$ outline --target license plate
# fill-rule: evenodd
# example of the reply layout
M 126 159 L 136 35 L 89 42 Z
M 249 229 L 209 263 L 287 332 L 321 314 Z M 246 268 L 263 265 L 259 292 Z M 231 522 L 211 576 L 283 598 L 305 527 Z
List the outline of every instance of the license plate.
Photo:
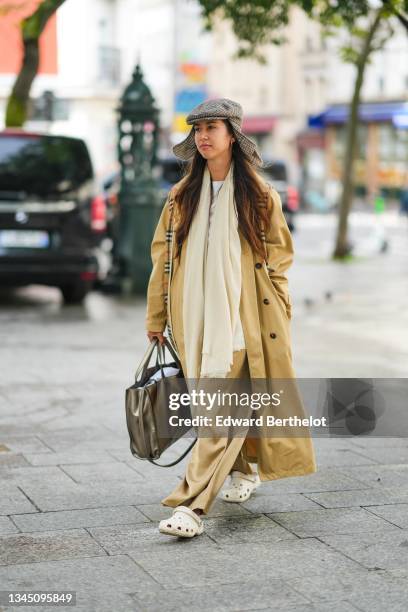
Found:
M 49 245 L 49 235 L 47 231 L 31 230 L 2 230 L 0 233 L 0 247 L 7 248 L 11 247 L 12 248 L 47 248 Z

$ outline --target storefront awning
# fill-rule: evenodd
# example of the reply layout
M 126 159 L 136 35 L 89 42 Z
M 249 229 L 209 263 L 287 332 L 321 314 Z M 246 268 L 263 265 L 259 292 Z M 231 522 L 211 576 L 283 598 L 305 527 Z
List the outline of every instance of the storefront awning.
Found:
M 275 127 L 277 119 L 273 116 L 248 116 L 243 119 L 243 123 L 242 128 L 243 132 L 249 134 L 253 134 L 268 133 Z
M 324 133 L 320 130 L 311 128 L 301 132 L 297 134 L 296 139 L 297 146 L 299 150 L 312 149 L 323 149 L 325 146 Z
M 359 105 L 359 118 L 361 122 L 369 123 L 376 122 L 389 122 L 400 128 L 408 128 L 408 102 L 385 102 L 383 103 L 364 103 Z M 308 122 L 309 127 L 321 128 L 331 124 L 343 124 L 347 122 L 350 108 L 346 105 L 334 105 L 329 107 L 324 112 L 309 117 Z

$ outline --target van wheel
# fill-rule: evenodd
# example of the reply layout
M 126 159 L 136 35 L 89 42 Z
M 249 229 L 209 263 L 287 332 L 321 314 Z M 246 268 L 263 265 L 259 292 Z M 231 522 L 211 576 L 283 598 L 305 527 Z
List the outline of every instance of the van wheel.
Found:
M 61 286 L 60 287 L 64 300 L 64 304 L 81 304 L 87 294 L 92 288 L 92 282 L 86 281 L 76 281 L 78 282 L 68 283 Z

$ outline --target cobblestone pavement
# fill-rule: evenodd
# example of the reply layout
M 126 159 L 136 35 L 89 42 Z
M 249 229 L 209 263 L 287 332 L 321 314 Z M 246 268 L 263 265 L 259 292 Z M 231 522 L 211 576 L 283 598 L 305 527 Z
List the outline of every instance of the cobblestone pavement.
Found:
M 318 473 L 264 483 L 253 498 L 240 506 L 217 501 L 206 520 L 204 536 L 183 542 L 158 534 L 157 521 L 169 514 L 159 503 L 181 478 L 186 461 L 166 471 L 131 457 L 124 415 L 124 392 L 146 347 L 144 324 L 145 301 L 141 298 L 121 298 L 92 293 L 83 307 L 62 307 L 58 290 L 34 286 L 14 292 L 2 292 L 0 302 L 1 367 L 0 406 L 0 590 L 71 590 L 77 592 L 76 612 L 255 611 L 299 612 L 407 611 L 408 591 L 408 443 L 406 438 L 338 438 L 315 440 Z M 294 308 L 292 330 L 295 364 L 299 377 L 405 377 L 408 363 L 408 257 L 408 228 L 394 215 L 384 217 L 391 245 L 387 252 L 343 265 L 326 260 L 335 219 L 310 216 L 300 219 L 296 238 L 297 260 L 289 274 Z M 352 228 L 359 237 L 369 227 L 365 216 L 355 216 Z M 25 609 L 38 611 L 52 608 L 38 606 Z

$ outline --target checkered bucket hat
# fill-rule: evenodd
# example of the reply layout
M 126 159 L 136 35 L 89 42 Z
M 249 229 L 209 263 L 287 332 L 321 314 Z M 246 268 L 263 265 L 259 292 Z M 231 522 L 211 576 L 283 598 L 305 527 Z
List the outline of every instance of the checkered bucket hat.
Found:
M 247 159 L 253 164 L 257 166 L 262 166 L 263 162 L 257 147 L 256 143 L 243 134 L 241 130 L 243 112 L 240 104 L 229 99 L 223 98 L 219 98 L 206 101 L 195 107 L 189 114 L 186 119 L 187 124 L 192 125 L 196 122 L 203 120 L 217 119 L 228 120 L 233 130 L 236 139 Z M 193 157 L 197 150 L 194 137 L 194 128 L 192 128 L 186 139 L 173 147 L 173 151 L 176 156 L 186 162 Z

